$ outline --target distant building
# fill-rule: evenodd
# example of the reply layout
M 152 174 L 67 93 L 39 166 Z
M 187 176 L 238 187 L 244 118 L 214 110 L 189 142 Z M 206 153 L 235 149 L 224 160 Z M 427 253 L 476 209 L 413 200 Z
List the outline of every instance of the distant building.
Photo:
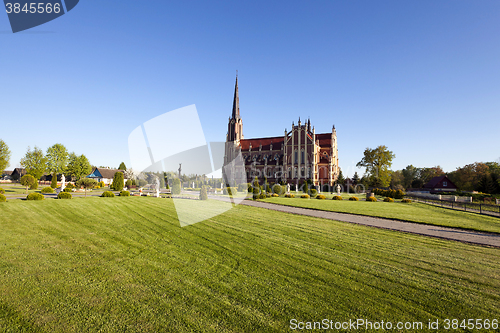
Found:
M 232 115 L 229 119 L 224 162 L 226 166 L 241 152 L 245 166 L 244 170 L 231 170 L 237 180 L 246 178 L 249 183 L 256 177 L 261 181 L 267 178 L 268 182 L 282 182 L 294 184 L 298 184 L 308 179 L 312 180 L 315 185 L 325 184 L 332 185 L 338 177 L 339 169 L 337 138 L 335 126 L 332 127 L 332 131 L 328 133 L 317 134 L 309 119 L 302 124 L 300 117 L 296 126 L 293 122 L 290 131 L 284 129 L 284 136 L 246 139 L 243 136 L 243 126 L 239 108 L 238 78 L 236 78 Z
M 98 182 L 104 182 L 104 184 L 108 185 L 112 183 L 114 176 L 116 172 L 120 172 L 125 173 L 123 172 L 125 171 L 116 169 L 100 168 L 95 168 L 90 175 L 86 176 L 86 178 L 89 178 L 94 179 Z M 125 175 L 124 176 L 124 180 L 126 180 Z
M 27 174 L 26 170 L 23 168 L 16 168 L 12 171 L 11 178 L 11 179 L 16 180 L 18 180 L 23 176 Z
M 4 181 L 10 180 L 12 179 L 12 175 L 13 171 L 3 171 L 3 172 L 0 177 L 0 180 L 6 180 Z
M 457 191 L 457 186 L 445 175 L 441 176 L 439 176 L 432 178 L 429 182 L 424 185 L 424 190 L 426 190 L 430 192 L 430 193 L 451 192 Z

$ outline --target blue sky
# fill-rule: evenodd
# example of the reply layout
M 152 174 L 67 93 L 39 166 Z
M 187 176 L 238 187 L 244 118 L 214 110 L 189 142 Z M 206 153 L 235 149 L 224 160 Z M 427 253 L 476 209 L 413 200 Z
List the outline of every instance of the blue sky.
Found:
M 235 71 L 239 70 L 240 102 L 245 137 L 278 136 L 295 121 L 309 117 L 317 132 L 330 132 L 334 123 L 338 133 L 340 164 L 345 174 L 352 175 L 366 147 L 385 145 L 396 154 L 392 169 L 400 169 L 410 164 L 421 167 L 441 165 L 446 172 L 475 161 L 492 161 L 500 158 L 500 2 L 493 0 L 475 2 L 457 1 L 274 1 L 231 2 L 213 1 L 94 1 L 86 0 L 58 19 L 25 32 L 12 35 L 6 14 L 0 15 L 0 56 L 2 71 L 0 107 L 2 118 L 0 136 L 12 150 L 11 170 L 18 165 L 28 146 L 38 146 L 45 150 L 54 143 L 62 143 L 71 151 L 85 154 L 93 164 L 115 167 L 122 161 L 129 162 L 127 140 L 132 130 L 149 119 L 178 108 L 195 103 L 208 141 L 224 141 L 232 105 Z M 189 135 L 189 124 L 183 124 L 185 135 Z

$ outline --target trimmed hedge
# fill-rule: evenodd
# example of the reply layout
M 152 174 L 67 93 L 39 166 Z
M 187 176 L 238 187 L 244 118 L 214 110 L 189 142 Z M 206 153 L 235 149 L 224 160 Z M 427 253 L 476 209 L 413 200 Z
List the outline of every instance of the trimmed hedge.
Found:
M 115 197 L 114 193 L 110 191 L 106 191 L 102 193 L 101 197 Z
M 403 198 L 405 194 L 402 190 L 393 190 L 395 189 L 386 190 L 375 188 L 372 192 L 376 195 L 383 196 L 396 199 L 403 199 Z
M 350 199 L 348 200 L 353 201 L 359 201 L 359 198 L 354 196 L 348 198 Z
M 285 197 L 288 198 L 295 198 L 295 195 L 293 194 L 285 194 Z
M 374 197 L 369 197 L 365 200 L 368 201 L 373 202 L 377 202 L 377 199 Z
M 72 192 L 72 188 L 65 187 L 63 191 L 64 192 L 68 193 Z
M 26 199 L 29 200 L 44 200 L 45 198 L 42 194 L 38 193 L 32 193 L 28 195 Z
M 127 197 L 130 196 L 130 192 L 128 191 L 124 191 L 126 190 L 120 192 L 120 196 L 126 197 L 127 195 Z
M 383 202 L 384 201 L 385 202 L 394 202 L 394 199 L 388 197 L 384 198 Z
M 60 192 L 57 197 L 59 199 L 72 199 L 72 195 L 70 193 L 66 192 Z
M 0 202 L 6 202 L 7 199 L 5 198 L 7 197 L 2 194 L 0 194 Z
M 412 202 L 411 199 L 402 199 L 402 201 L 400 202 L 405 203 L 411 203 Z
M 326 196 L 321 194 L 319 195 L 318 196 L 317 194 L 316 199 L 325 200 L 326 198 Z
M 305 198 L 309 199 L 311 197 L 307 194 L 303 194 L 302 193 L 301 198 Z
M 340 201 L 344 199 L 340 196 L 336 195 L 331 199 L 334 200 L 339 200 Z
M 52 187 L 46 187 L 42 189 L 41 192 L 42 193 L 54 193 L 54 191 Z

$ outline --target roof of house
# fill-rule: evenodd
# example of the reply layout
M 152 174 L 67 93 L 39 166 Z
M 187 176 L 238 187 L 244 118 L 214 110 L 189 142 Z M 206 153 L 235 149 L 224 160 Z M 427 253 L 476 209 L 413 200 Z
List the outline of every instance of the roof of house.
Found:
M 115 169 L 99 168 L 95 168 L 89 176 L 86 177 L 88 177 L 92 175 L 98 177 L 96 171 L 103 177 L 101 178 L 111 179 L 113 178 L 116 172 L 120 172 L 124 173 L 124 170 Z
M 424 186 L 424 188 L 433 188 L 437 186 L 440 182 L 446 179 L 452 186 L 447 186 L 450 187 L 456 187 L 454 183 L 445 175 L 441 175 L 443 176 L 438 176 L 433 178 L 427 183 Z
M 12 175 L 13 171 L 6 171 L 8 170 L 2 172 L 4 173 L 1 174 L 6 175 Z

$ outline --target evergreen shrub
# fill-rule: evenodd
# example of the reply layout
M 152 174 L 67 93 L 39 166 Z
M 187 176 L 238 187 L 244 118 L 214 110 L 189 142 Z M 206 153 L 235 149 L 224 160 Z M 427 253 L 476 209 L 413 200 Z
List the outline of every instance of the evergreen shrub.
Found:
M 348 198 L 350 199 L 348 200 L 353 201 L 359 201 L 359 198 L 358 198 L 354 196 Z
M 54 193 L 54 189 L 51 187 L 46 187 L 42 189 L 41 192 L 42 193 L 46 193 L 46 194 L 50 193 Z
M 377 199 L 374 197 L 369 197 L 365 200 L 368 201 L 373 202 L 377 202 Z
M 130 196 L 130 192 L 128 191 L 123 190 L 123 191 L 120 192 L 120 196 L 126 197 Z
M 405 203 L 411 203 L 412 202 L 411 199 L 402 199 L 402 201 L 400 202 Z
M 339 200 L 340 201 L 344 199 L 340 196 L 336 195 L 334 196 L 333 196 L 332 200 Z
M 310 196 L 314 198 L 314 196 L 315 198 L 317 194 L 317 190 L 315 189 L 310 189 L 309 192 Z
M 5 194 L 5 190 L 2 188 L 0 188 L 0 194 Z
M 295 195 L 293 194 L 287 194 L 289 193 L 285 194 L 285 197 L 288 198 L 295 198 Z
M 106 191 L 102 193 L 101 197 L 115 197 L 114 193 L 110 191 Z
M 2 194 L 0 194 L 0 202 L 6 202 L 6 196 L 5 196 Z
M 42 194 L 38 193 L 32 193 L 27 196 L 27 200 L 44 200 L 45 198 Z
M 302 193 L 301 198 L 305 198 L 309 199 L 311 197 L 307 194 L 303 194 Z
M 70 193 L 66 192 L 60 192 L 57 197 L 59 199 L 72 199 L 72 195 Z
M 319 195 L 318 196 L 317 194 L 316 199 L 325 200 L 326 198 L 326 196 L 321 194 Z
M 387 197 L 382 201 L 387 202 L 394 202 L 394 199 L 390 198 L 391 197 Z

